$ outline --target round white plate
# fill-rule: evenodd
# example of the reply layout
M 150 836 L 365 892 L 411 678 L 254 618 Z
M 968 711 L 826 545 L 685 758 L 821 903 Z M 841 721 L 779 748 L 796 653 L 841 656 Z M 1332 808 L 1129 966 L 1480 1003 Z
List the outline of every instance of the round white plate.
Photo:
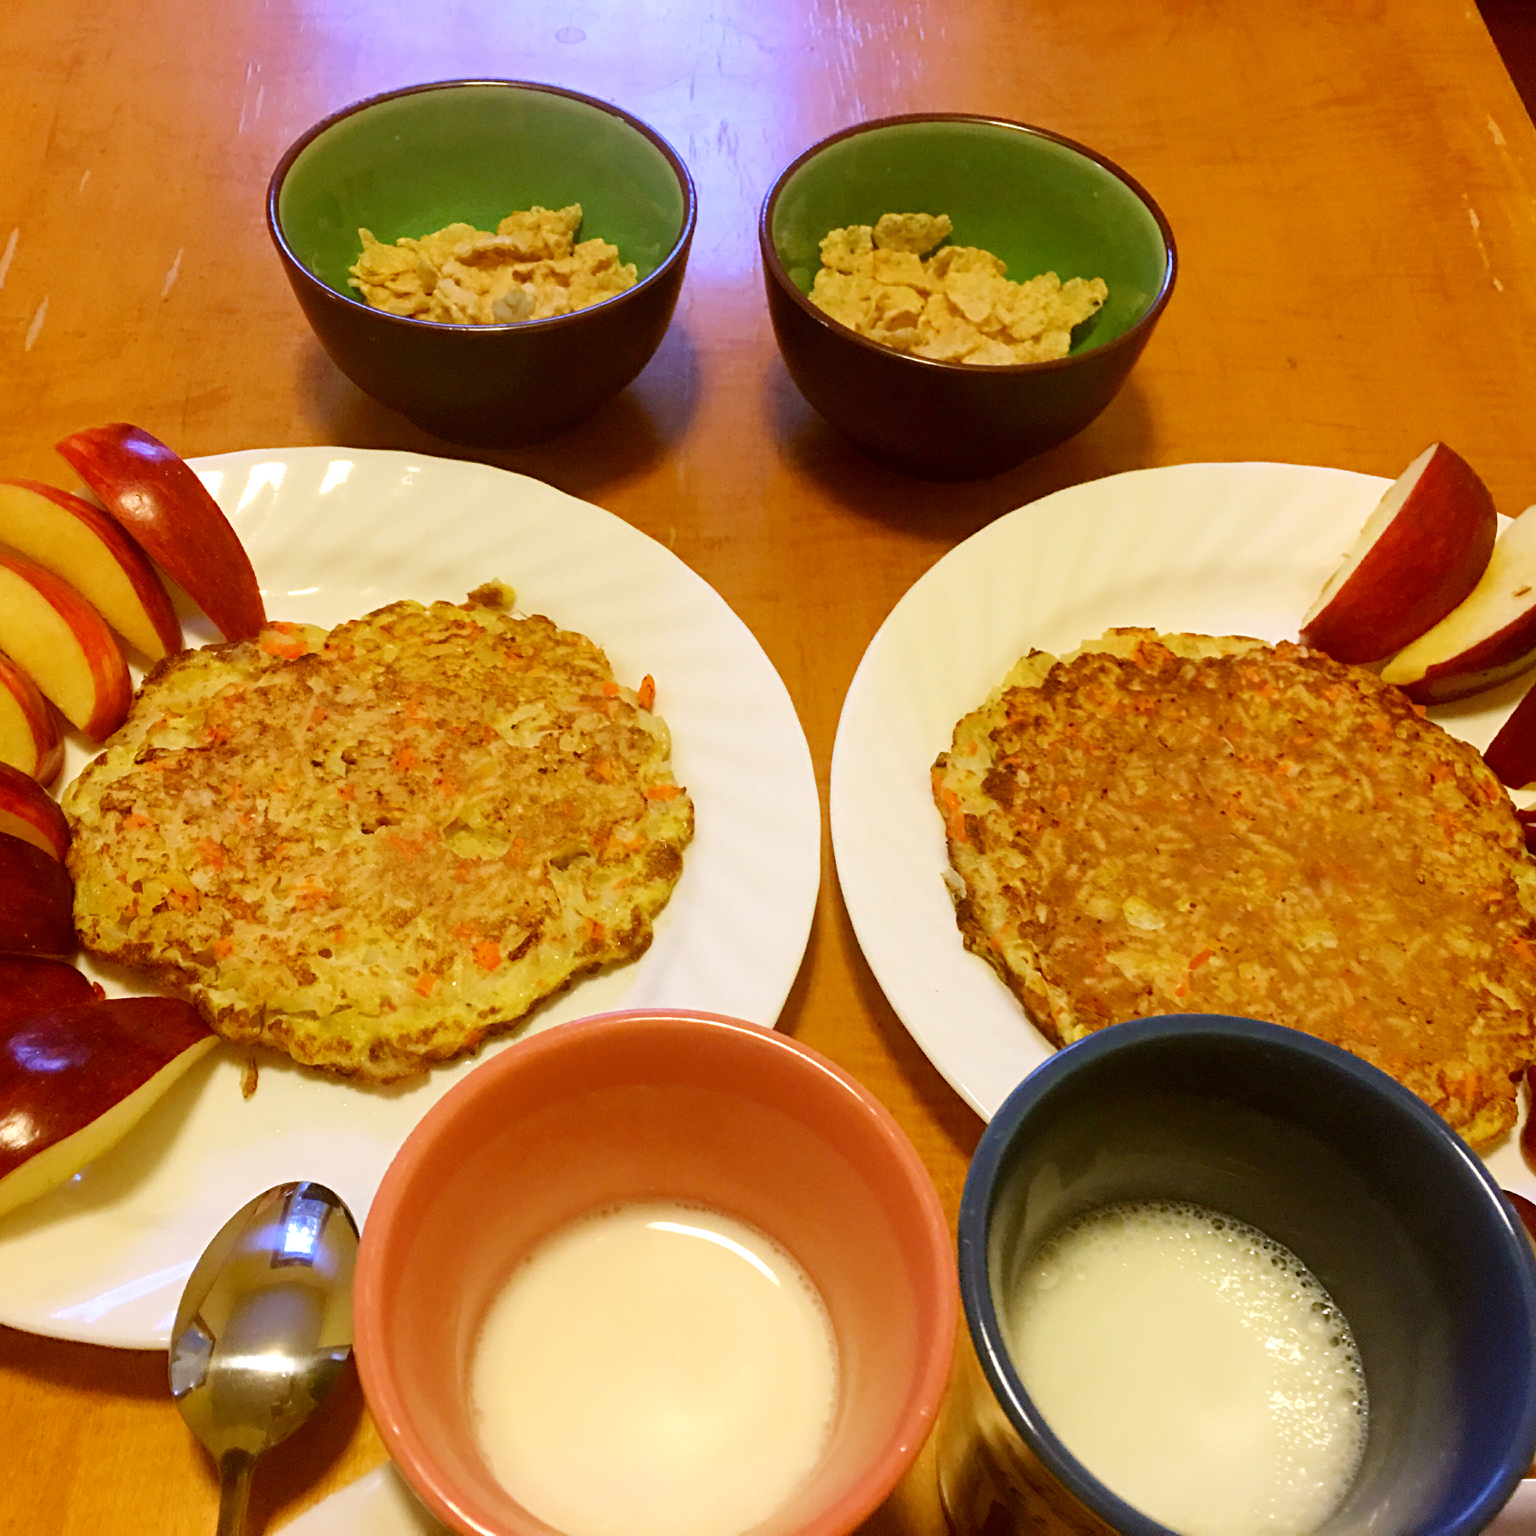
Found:
M 696 835 L 651 947 L 638 962 L 583 981 L 536 1014 L 529 1031 L 609 1009 L 660 1006 L 705 1010 L 770 1024 L 777 1018 L 804 953 L 819 881 L 819 804 L 808 747 L 786 689 L 759 645 L 718 594 L 662 546 L 613 515 L 534 480 L 483 465 L 400 453 L 315 447 L 227 454 L 192 461 L 251 553 L 271 616 L 329 626 L 401 598 L 457 601 L 492 577 L 516 588 L 518 612 L 540 613 L 599 642 L 624 683 L 655 676 L 658 710 L 672 728 L 674 769 L 696 804 Z M 242 1052 L 222 1047 L 190 1073 L 119 1146 L 60 1189 L 0 1221 L 0 1322 L 32 1332 L 123 1347 L 164 1348 L 183 1282 L 208 1239 L 241 1204 L 272 1184 L 307 1177 L 336 1189 L 361 1223 L 389 1160 L 423 1113 L 502 1041 L 474 1059 L 387 1089 L 350 1087 L 262 1052 L 259 1088 L 249 1101 L 241 1097 Z M 200 616 L 185 623 L 189 645 L 219 638 Z M 147 990 L 125 977 L 98 975 L 113 995 Z M 64 776 L 77 773 L 87 754 L 75 743 Z
M 1032 648 L 1060 654 L 1117 626 L 1294 640 L 1298 623 L 1389 483 L 1383 479 L 1333 469 L 1258 463 L 1184 465 L 1124 473 L 1055 493 L 999 519 L 948 553 L 903 596 L 869 645 L 844 702 L 831 767 L 830 820 L 839 881 L 859 943 L 894 1010 L 937 1069 L 984 1119 L 1052 1049 L 990 967 L 963 948 L 943 876 L 948 864 L 942 824 L 932 802 L 929 771 L 960 718 L 981 703 L 1019 657 Z M 1525 679 L 1431 714 L 1452 733 L 1484 748 L 1528 683 Z M 1504 1187 L 1536 1195 L 1536 1183 L 1511 1140 L 1486 1160 Z

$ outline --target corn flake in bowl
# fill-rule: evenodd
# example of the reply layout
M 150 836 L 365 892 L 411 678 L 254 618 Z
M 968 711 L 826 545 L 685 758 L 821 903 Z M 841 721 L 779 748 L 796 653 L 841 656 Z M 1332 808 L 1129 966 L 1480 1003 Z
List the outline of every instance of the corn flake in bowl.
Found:
M 536 442 L 572 427 L 632 380 L 655 353 L 675 308 L 696 220 L 692 178 L 673 150 L 650 128 L 619 108 L 577 93 L 529 82 L 476 80 L 433 83 L 387 93 L 347 107 L 309 130 L 282 157 L 268 186 L 268 227 L 291 286 L 326 353 L 359 388 L 449 442 L 489 446 Z M 496 314 L 499 277 L 483 312 L 478 284 L 464 279 L 494 251 L 496 266 L 527 232 L 514 217 L 538 209 L 564 217 L 579 207 L 579 234 L 613 249 L 605 267 L 633 267 L 634 283 L 602 289 L 568 269 L 575 253 L 531 258 L 533 306 L 512 299 Z M 400 292 L 399 303 L 376 309 L 353 284 L 360 263 L 394 263 L 380 287 L 390 288 L 414 270 L 428 304 Z M 444 281 L 453 283 L 454 302 L 433 307 L 432 297 Z M 364 257 L 363 229 L 374 244 L 398 255 Z M 537 313 L 540 285 L 553 306 Z
M 872 457 L 905 472 L 936 479 L 967 479 L 998 473 L 1065 440 L 1088 425 L 1116 396 L 1161 315 L 1176 279 L 1173 233 L 1154 201 L 1134 180 L 1096 152 L 1045 130 L 1006 120 L 960 115 L 917 115 L 874 120 L 834 135 L 806 151 L 782 173 L 761 207 L 759 238 L 771 320 L 789 374 L 810 405 Z M 983 357 L 962 333 L 900 349 L 846 322 L 860 311 L 827 312 L 812 297 L 828 234 L 869 225 L 873 258 L 881 255 L 872 235 L 883 215 L 941 215 L 952 224 L 949 245 L 988 255 L 1027 293 L 1009 298 L 991 339 L 1013 346 L 1024 309 L 1052 295 L 1049 274 L 1076 297 L 1101 280 L 1103 301 L 1091 316 L 1069 325 L 1066 355 L 1005 363 L 990 348 Z M 870 317 L 871 329 L 899 336 L 934 297 L 909 280 Z M 996 300 L 940 273 L 944 302 L 960 310 L 997 309 Z M 925 266 L 942 258 L 942 244 Z

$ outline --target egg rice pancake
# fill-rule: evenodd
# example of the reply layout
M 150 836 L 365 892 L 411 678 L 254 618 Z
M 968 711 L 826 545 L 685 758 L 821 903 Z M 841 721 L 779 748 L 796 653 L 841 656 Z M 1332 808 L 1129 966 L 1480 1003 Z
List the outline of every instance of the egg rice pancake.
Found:
M 967 947 L 990 963 L 1058 1047 L 1120 1020 L 1177 1012 L 1229 1013 L 1270 1020 L 1333 1042 L 1384 1069 L 1428 1103 L 1475 1147 L 1487 1147 L 1515 1124 L 1517 1077 L 1532 1060 L 1536 988 L 1536 871 L 1508 796 L 1475 750 L 1423 718 L 1403 694 L 1370 673 L 1291 644 L 1118 629 L 1062 660 L 1036 651 L 1022 660 L 981 708 L 963 719 L 933 769 L 934 794 L 947 831 L 957 918 Z
M 146 679 L 127 722 L 66 792 L 79 936 L 92 954 L 135 968 L 194 1001 L 212 1028 L 229 1039 L 269 1044 L 310 1065 L 371 1082 L 390 1082 L 473 1048 L 577 976 L 642 954 L 679 875 L 693 825 L 692 802 L 672 777 L 668 728 L 649 708 L 653 687 L 621 688 L 597 645 L 544 619 L 496 612 L 494 583 L 464 606 L 398 602 L 330 631 L 281 624 L 244 643 L 213 646 L 167 658 Z

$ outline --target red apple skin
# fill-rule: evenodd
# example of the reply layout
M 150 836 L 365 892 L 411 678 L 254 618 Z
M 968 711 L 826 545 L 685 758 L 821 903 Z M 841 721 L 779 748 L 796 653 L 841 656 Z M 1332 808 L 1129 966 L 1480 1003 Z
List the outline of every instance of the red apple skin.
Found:
M 59 960 L 27 955 L 0 955 L 0 1034 L 34 1016 L 68 1005 L 95 1000 L 101 995 L 86 976 L 72 965 Z
M 8 610 L 9 595 L 0 596 L 0 641 L 73 725 L 95 741 L 102 741 L 123 723 L 132 701 L 132 685 L 121 647 L 106 621 L 71 585 L 43 567 L 0 544 L 0 574 L 17 583 L 18 593 L 30 588 L 64 625 L 78 651 L 70 681 L 73 686 L 81 676 L 89 681 L 83 698 L 62 697 L 47 670 L 57 659 L 48 651 L 32 654 L 38 643 L 22 618 Z
M 1536 1249 L 1536 1204 L 1525 1197 L 1508 1190 L 1500 1191 L 1509 1203 L 1525 1231 L 1528 1240 Z M 1532 1087 L 1530 1069 L 1527 1069 L 1526 1081 L 1528 1088 Z
M 1418 703 L 1441 703 L 1471 696 L 1536 666 L 1536 518 L 1528 508 L 1501 532 L 1486 570 L 1471 594 L 1441 622 L 1391 659 L 1382 672 L 1383 680 L 1395 684 Z
M 1441 442 L 1416 459 L 1387 493 L 1388 497 L 1425 460 L 1416 482 L 1351 574 L 1299 634 L 1304 643 L 1343 663 L 1369 664 L 1389 657 L 1438 623 L 1473 590 L 1488 563 L 1498 531 L 1496 510 L 1490 493 L 1470 465 Z
M 1536 855 L 1536 810 L 1522 810 L 1517 808 L 1516 814 L 1523 831 L 1527 851 Z
M 66 856 L 71 836 L 68 822 L 59 806 L 35 779 L 8 764 L 0 763 L 0 830 L 28 841 L 62 861 Z
M 1536 781 L 1536 688 L 1527 692 L 1506 720 L 1483 753 L 1484 761 L 1504 785 L 1510 788 L 1523 788 Z
M 1519 626 L 1527 631 L 1523 639 L 1511 628 L 1445 666 L 1428 668 L 1421 680 L 1398 685 L 1413 702 L 1428 705 L 1453 702 L 1490 689 L 1529 670 L 1536 665 L 1536 611 L 1530 625 Z M 1470 671 L 1462 671 L 1463 665 L 1473 667 Z
M 84 499 L 37 481 L 0 481 L 0 543 L 6 544 L 74 586 L 128 642 L 154 661 L 182 649 L 181 628 L 165 586 L 146 555 L 117 521 Z
M 145 997 L 77 1002 L 56 1007 L 9 1028 L 0 1044 L 0 1121 L 11 1131 L 0 1143 L 0 1179 L 45 1149 L 84 1128 L 131 1094 L 186 1050 L 204 1045 L 212 1036 L 191 1003 L 176 998 Z
M 59 860 L 17 837 L 0 832 L 0 954 L 29 954 L 69 957 L 78 947 L 73 922 L 73 881 Z
M 57 715 L 28 674 L 6 655 L 0 651 L 0 759 L 28 774 L 44 786 L 51 785 L 57 778 L 64 762 L 64 742 Z
M 163 442 L 132 424 L 114 423 L 74 433 L 56 445 L 58 451 L 128 533 L 185 591 L 230 642 L 254 638 L 267 622 L 255 573 L 234 529 L 190 466 Z

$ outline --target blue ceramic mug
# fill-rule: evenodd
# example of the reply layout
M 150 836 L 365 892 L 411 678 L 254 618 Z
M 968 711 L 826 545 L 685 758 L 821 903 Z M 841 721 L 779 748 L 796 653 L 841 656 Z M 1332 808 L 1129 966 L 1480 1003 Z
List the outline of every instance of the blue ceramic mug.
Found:
M 1507 1500 L 1536 1452 L 1536 1261 L 1518 1220 L 1477 1156 L 1420 1100 L 1373 1066 L 1308 1035 L 1253 1020 L 1213 1015 L 1174 1015 L 1118 1024 L 1060 1052 L 1016 1088 L 989 1123 L 970 1166 L 959 1217 L 959 1276 L 970 1341 L 937 1429 L 940 1489 L 951 1525 L 960 1532 L 1106 1532 L 1161 1536 L 1165 1529 L 1092 1476 L 1056 1436 L 1019 1380 L 1000 1323 L 1001 1279 L 1064 1225 L 1097 1208 L 1126 1202 L 1182 1201 L 1224 1212 L 1275 1238 L 1303 1261 L 1352 1325 L 1370 1402 L 1365 1447 L 1355 1479 L 1318 1536 L 1469 1536 L 1488 1524 Z

